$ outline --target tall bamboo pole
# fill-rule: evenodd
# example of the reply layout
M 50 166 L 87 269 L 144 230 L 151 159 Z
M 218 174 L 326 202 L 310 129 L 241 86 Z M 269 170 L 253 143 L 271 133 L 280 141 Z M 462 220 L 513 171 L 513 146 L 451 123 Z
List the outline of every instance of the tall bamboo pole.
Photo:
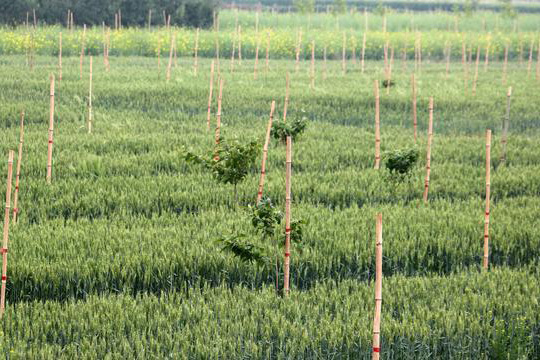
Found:
M 292 161 L 292 141 L 291 136 L 287 136 L 286 141 L 286 186 L 285 209 L 285 235 L 284 268 L 284 290 L 286 297 L 290 292 L 289 282 L 290 272 L 290 249 L 291 217 L 291 183 Z
M 484 71 L 487 72 L 489 63 L 489 59 L 490 47 L 491 45 L 489 41 L 486 47 L 485 61 L 484 66 Z
M 242 63 L 242 36 L 241 27 L 239 24 L 238 29 L 238 57 L 239 65 L 243 64 Z
M 20 139 L 19 143 L 17 163 L 15 184 L 14 201 L 12 221 L 15 225 L 17 221 L 18 211 L 18 200 L 19 184 L 21 167 L 22 159 L 22 154 L 24 138 L 24 115 L 25 115 L 24 111 L 21 111 L 20 130 Z
M 283 121 L 286 122 L 287 115 L 287 111 L 289 100 L 289 93 L 290 79 L 289 74 L 287 71 L 286 78 L 286 88 L 284 105 L 283 116 Z
M 451 49 L 449 42 L 445 48 L 447 49 L 446 52 L 446 79 L 448 78 L 449 74 L 450 65 Z
M 59 56 L 58 61 L 59 61 L 58 65 L 58 69 L 59 75 L 58 76 L 60 82 L 62 79 L 62 32 L 60 32 L 59 35 Z
M 171 75 L 171 69 L 173 61 L 173 56 L 175 40 L 175 35 L 172 35 L 171 40 L 170 46 L 169 59 L 166 76 L 166 81 L 169 82 Z
M 220 74 L 220 56 L 219 37 L 219 33 L 217 30 L 216 34 L 215 43 L 215 51 L 216 59 L 217 73 Z
M 266 163 L 270 138 L 271 131 L 274 113 L 275 107 L 275 101 L 272 101 L 271 106 L 270 117 L 268 123 L 263 151 L 262 161 L 261 168 L 261 172 L 258 190 L 257 199 L 257 205 L 261 200 L 262 198 L 265 179 L 266 169 Z
M 428 196 L 430 177 L 431 150 L 432 141 L 433 133 L 433 97 L 430 97 L 429 104 L 429 115 L 428 138 L 427 146 L 426 165 L 426 174 L 425 181 L 423 199 L 426 204 L 428 200 Z
M 509 126 L 510 116 L 510 108 L 512 92 L 512 87 L 509 87 L 507 93 L 507 98 L 506 111 L 505 118 L 503 122 L 502 133 L 501 146 L 502 144 L 502 152 L 500 160 L 502 164 L 506 159 L 507 135 Z
M 3 245 L 1 250 L 3 259 L 2 264 L 1 290 L 0 303 L 0 319 L 3 315 L 5 310 L 5 297 L 7 278 L 7 256 L 8 250 L 9 228 L 10 204 L 11 197 L 12 179 L 12 167 L 13 163 L 14 151 L 10 149 L 8 157 L 8 166 L 7 185 L 6 198 L 5 213 L 3 229 Z
M 93 65 L 92 67 L 93 62 L 93 58 L 94 57 L 90 56 L 89 78 L 89 88 L 88 109 L 88 133 L 90 134 L 92 131 L 92 122 L 93 118 L 92 105 L 92 92 L 93 80 L 92 82 L 93 74 Z
M 55 80 L 54 75 L 50 74 L 50 116 L 49 120 L 48 141 L 48 147 L 47 170 L 47 174 L 46 179 L 48 184 L 52 183 L 51 182 L 52 170 L 52 159 L 53 143 L 54 121 L 54 108 Z
M 301 46 L 302 42 L 302 30 L 300 30 L 298 34 L 297 44 L 296 51 L 296 59 L 295 68 L 295 72 L 298 72 L 299 68 L 299 63 Z
M 200 29 L 198 28 L 197 27 L 196 34 L 195 42 L 194 61 L 194 72 L 195 76 L 197 76 L 198 70 L 198 56 L 199 38 L 199 33 Z
M 483 263 L 483 267 L 486 271 L 488 269 L 489 257 L 489 234 L 490 212 L 490 172 L 491 164 L 490 166 L 491 148 L 491 130 L 488 129 L 486 132 L 486 193 L 485 208 L 484 231 L 484 248 Z
M 538 47 L 537 55 L 536 72 L 536 80 L 539 80 L 540 78 L 540 40 L 539 38 Z
M 234 61 L 235 57 L 236 45 L 237 32 L 235 32 L 235 34 L 233 38 L 233 43 L 231 53 L 230 69 L 231 73 L 234 71 Z
M 323 52 L 323 79 L 326 80 L 327 76 L 327 46 L 325 46 Z
M 387 95 L 390 93 L 391 81 L 392 76 L 392 72 L 394 56 L 394 49 L 392 46 L 390 49 L 390 60 L 388 66 L 388 81 L 387 85 L 388 85 L 386 89 Z
M 216 123 L 215 136 L 215 148 L 216 146 L 214 158 L 215 160 L 219 160 L 219 155 L 218 151 L 217 151 L 220 144 L 220 129 L 221 125 L 222 105 L 222 94 L 224 82 L 224 81 L 223 77 L 219 81 L 219 86 L 218 105 L 216 117 L 217 121 Z
M 375 250 L 376 260 L 375 269 L 376 273 L 375 284 L 375 307 L 374 312 L 373 335 L 373 339 L 372 360 L 379 360 L 380 356 L 380 324 L 381 318 L 382 296 L 382 220 L 382 215 L 380 212 L 376 217 L 376 246 Z
M 109 54 L 110 44 L 110 29 L 108 26 L 107 30 L 106 39 L 106 68 L 105 66 L 106 72 L 109 72 L 110 68 Z
M 213 90 L 214 76 L 214 60 L 212 60 L 211 65 L 210 81 L 209 90 L 208 104 L 207 113 L 207 131 L 211 130 L 210 129 L 210 125 L 211 109 Z
M 363 37 L 362 47 L 361 64 L 361 70 L 362 74 L 364 73 L 365 65 L 365 59 L 366 41 L 367 34 L 368 33 L 364 32 Z
M 379 101 L 380 101 L 378 80 L 375 80 L 374 83 L 375 107 L 375 163 L 374 168 L 379 170 L 380 164 L 380 115 L 379 110 L 380 112 L 380 106 Z
M 475 69 L 475 73 L 473 82 L 472 93 L 474 96 L 476 93 L 476 89 L 478 77 L 479 64 L 480 56 L 480 46 L 478 46 L 477 49 L 476 56 Z
M 158 75 L 158 79 L 160 76 L 161 58 L 161 44 L 162 40 L 161 36 L 158 35 L 158 40 L 157 57 L 157 63 Z
M 416 85 L 414 72 L 411 77 L 412 93 L 412 112 L 413 120 L 414 138 L 415 144 L 417 140 L 417 106 Z

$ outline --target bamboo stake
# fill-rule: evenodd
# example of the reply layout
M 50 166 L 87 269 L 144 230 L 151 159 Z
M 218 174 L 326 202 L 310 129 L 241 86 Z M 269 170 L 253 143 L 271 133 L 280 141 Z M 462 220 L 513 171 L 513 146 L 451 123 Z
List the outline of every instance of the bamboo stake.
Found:
M 110 70 L 109 52 L 110 46 L 110 28 L 107 28 L 106 47 L 106 72 L 109 72 Z
M 388 81 L 388 48 L 389 46 L 388 41 L 386 41 L 383 47 L 384 59 L 384 70 L 385 80 Z
M 74 21 L 73 17 L 74 15 L 72 11 L 71 13 L 71 25 L 70 29 L 72 33 L 74 26 Z
M 170 49 L 169 56 L 169 60 L 167 69 L 166 78 L 167 83 L 169 82 L 171 75 L 171 69 L 173 61 L 173 56 L 175 39 L 175 35 L 174 34 L 171 38 Z
M 346 32 L 343 32 L 343 36 L 342 51 L 342 75 L 345 75 L 346 71 Z
M 269 59 L 270 41 L 270 35 L 269 31 L 267 31 L 266 46 L 266 57 L 265 68 L 265 72 L 268 73 L 269 67 Z
M 290 79 L 288 71 L 286 74 L 286 89 L 284 105 L 283 116 L 283 121 L 286 122 L 287 115 L 287 111 L 289 99 L 289 93 Z
M 295 72 L 298 72 L 299 68 L 300 49 L 301 48 L 302 36 L 302 31 L 300 30 L 298 35 L 296 51 L 296 59 L 295 68 Z
M 33 26 L 35 30 L 37 26 L 37 21 L 36 17 L 35 8 L 33 8 Z
M 119 30 L 118 29 L 118 15 L 119 14 L 115 13 L 115 31 Z
M 234 61 L 235 57 L 236 45 L 237 32 L 236 32 L 234 37 L 233 38 L 233 44 L 231 54 L 230 69 L 231 73 L 233 72 L 234 68 Z
M 375 163 L 374 168 L 379 170 L 380 164 L 380 115 L 379 113 L 380 109 L 379 100 L 380 102 L 379 91 L 379 87 L 378 80 L 375 80 L 374 84 L 375 102 Z
M 390 58 L 388 70 L 388 85 L 386 89 L 387 91 L 387 96 L 390 92 L 391 82 L 392 75 L 392 71 L 394 55 L 394 50 L 393 46 L 390 50 Z
M 91 55 L 90 58 L 89 79 L 89 88 L 88 109 L 88 133 L 90 134 L 92 131 L 92 122 L 93 118 L 92 107 L 92 80 L 93 74 L 92 70 L 93 58 Z
M 423 198 L 425 203 L 427 203 L 428 199 L 429 184 L 430 178 L 430 174 L 431 152 L 431 148 L 433 133 L 433 97 L 430 97 L 429 104 L 429 115 L 428 138 L 427 148 L 426 163 L 426 173 Z
M 174 63 L 174 68 L 177 68 L 178 66 L 177 49 L 176 42 L 175 40 L 174 49 L 174 54 L 173 58 L 174 60 L 173 65 Z M 175 35 L 176 37 L 176 34 Z
M 83 27 L 82 42 L 81 46 L 80 61 L 80 79 L 82 79 L 82 74 L 83 66 L 85 51 L 85 46 L 86 28 L 86 24 L 84 24 Z
M 219 160 L 219 155 L 218 150 L 217 152 L 220 142 L 220 129 L 221 125 L 222 105 L 222 94 L 224 82 L 224 80 L 222 77 L 219 81 L 219 86 L 218 107 L 216 117 L 217 120 L 215 132 L 215 151 L 214 160 Z
M 152 12 L 151 8 L 150 10 L 149 8 L 148 21 L 148 30 L 152 29 L 151 28 Z
M 257 72 L 259 56 L 259 53 L 260 39 L 257 39 L 256 48 L 256 52 L 254 68 L 254 80 L 258 79 L 257 78 Z
M 13 213 L 12 217 L 12 221 L 15 225 L 17 221 L 18 209 L 18 198 L 19 184 L 21 167 L 22 157 L 23 144 L 24 140 L 24 115 L 25 115 L 24 111 L 21 111 L 20 132 L 20 137 L 18 153 L 15 184 L 14 200 Z
M 531 40 L 531 42 L 529 50 L 529 54 L 527 70 L 527 74 L 530 75 L 531 70 L 532 66 L 534 44 L 534 40 Z
M 54 82 L 55 80 L 54 75 L 50 74 L 50 116 L 49 120 L 48 141 L 48 148 L 47 171 L 47 175 L 46 179 L 48 184 L 52 183 L 51 182 L 52 170 L 52 159 L 53 143 L 54 121 L 54 94 L 55 86 Z
M 211 130 L 210 129 L 211 106 L 212 100 L 213 89 L 214 77 L 214 60 L 212 60 L 211 65 L 210 83 L 209 88 L 208 106 L 207 111 L 207 131 Z
M 292 161 L 292 141 L 291 136 L 287 136 L 286 141 L 286 186 L 285 209 L 285 235 L 286 233 L 285 241 L 284 264 L 284 290 L 286 297 L 290 292 L 289 282 L 290 262 L 290 249 L 291 217 L 291 183 Z
M 3 246 L 1 250 L 3 259 L 2 264 L 1 292 L 0 301 L 0 319 L 3 315 L 5 310 L 5 297 L 7 278 L 7 254 L 8 250 L 9 228 L 10 204 L 11 199 L 12 177 L 12 171 L 14 151 L 10 149 L 8 157 L 8 165 L 7 186 L 6 197 L 5 214 L 3 230 Z
M 361 64 L 361 68 L 362 74 L 364 73 L 365 65 L 365 59 L 366 41 L 367 34 L 368 33 L 364 32 L 363 37 L 362 47 Z
M 416 144 L 417 138 L 417 107 L 416 86 L 415 77 L 414 72 L 411 77 L 412 91 L 412 110 L 413 120 L 414 136 L 414 140 Z
M 270 138 L 273 119 L 274 112 L 275 108 L 275 101 L 272 101 L 271 105 L 270 118 L 269 118 L 263 151 L 262 161 L 261 168 L 261 173 L 258 190 L 257 199 L 257 205 L 261 200 L 262 198 L 265 179 L 266 169 L 266 163 Z
M 373 335 L 373 339 L 372 360 L 379 360 L 380 356 L 380 322 L 381 318 L 382 296 L 382 220 L 382 215 L 380 212 L 376 217 L 376 245 L 375 252 L 376 262 L 375 269 L 376 273 L 375 284 L 375 305 L 374 312 Z
M 488 129 L 486 133 L 486 193 L 485 208 L 484 231 L 484 246 L 483 265 L 483 269 L 486 270 L 488 269 L 489 257 L 489 234 L 490 212 L 490 172 L 491 164 L 490 166 L 491 148 L 491 130 Z
M 315 86 L 315 46 L 315 42 L 313 39 L 311 46 L 311 75 L 310 73 L 311 79 L 311 88 L 313 89 Z
M 502 137 L 501 142 L 502 148 L 502 152 L 500 160 L 501 163 L 505 162 L 506 158 L 507 136 L 509 126 L 510 116 L 510 108 L 512 92 L 512 87 L 509 87 L 507 93 L 507 98 L 506 111 L 505 118 L 503 122 Z
M 476 89 L 478 77 L 479 64 L 480 56 L 480 48 L 478 45 L 476 55 L 475 69 L 475 73 L 473 83 L 472 94 L 475 95 L 476 93 Z
M 507 74 L 508 58 L 508 54 L 509 46 L 508 43 L 505 47 L 504 59 L 503 70 L 503 84 L 506 84 L 507 78 Z
M 63 80 L 62 79 L 62 32 L 60 32 L 59 35 L 59 61 L 58 65 L 59 77 L 59 81 Z
M 194 62 L 194 72 L 195 76 L 197 76 L 198 70 L 198 55 L 199 37 L 199 33 L 200 29 L 198 28 L 197 27 L 195 42 Z
M 216 61 L 217 69 L 217 73 L 220 74 L 220 56 L 219 37 L 219 33 L 220 32 L 216 31 L 215 45 Z

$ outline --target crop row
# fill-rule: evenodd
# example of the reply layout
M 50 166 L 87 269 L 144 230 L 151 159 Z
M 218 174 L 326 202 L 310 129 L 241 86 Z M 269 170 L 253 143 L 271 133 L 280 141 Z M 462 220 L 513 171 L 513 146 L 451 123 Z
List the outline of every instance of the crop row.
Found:
M 373 305 L 373 285 L 350 280 L 339 282 L 329 280 L 305 292 L 293 291 L 288 299 L 278 297 L 271 286 L 255 291 L 246 287 L 191 288 L 185 293 L 146 294 L 133 297 L 123 295 L 91 296 L 85 301 L 20 303 L 9 307 L 1 328 L 2 334 L 0 348 L 7 358 L 146 358 L 151 357 L 196 359 L 244 357 L 266 359 L 303 359 L 307 358 L 368 359 L 371 353 L 371 332 Z M 538 271 L 531 268 L 523 271 L 495 270 L 489 273 L 459 274 L 447 277 L 404 278 L 399 276 L 384 279 L 381 330 L 382 347 L 381 354 L 384 358 L 415 359 L 496 359 L 510 357 L 514 359 L 533 359 L 540 355 L 539 299 Z

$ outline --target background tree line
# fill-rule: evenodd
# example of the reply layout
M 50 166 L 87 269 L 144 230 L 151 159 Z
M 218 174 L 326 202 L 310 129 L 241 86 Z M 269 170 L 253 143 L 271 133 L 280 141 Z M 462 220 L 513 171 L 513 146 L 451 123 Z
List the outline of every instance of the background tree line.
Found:
M 37 21 L 42 24 L 66 24 L 68 10 L 73 11 L 75 24 L 99 25 L 103 22 L 108 25 L 114 25 L 115 14 L 121 11 L 122 26 L 143 26 L 148 24 L 149 13 L 151 9 L 151 24 L 156 25 L 164 25 L 165 21 L 163 14 L 170 15 L 171 25 L 177 25 L 199 27 L 208 27 L 212 25 L 214 9 L 217 9 L 218 0 L 0 0 L 0 23 L 12 25 L 24 23 L 29 13 L 29 22 L 33 22 L 33 11 L 35 10 Z

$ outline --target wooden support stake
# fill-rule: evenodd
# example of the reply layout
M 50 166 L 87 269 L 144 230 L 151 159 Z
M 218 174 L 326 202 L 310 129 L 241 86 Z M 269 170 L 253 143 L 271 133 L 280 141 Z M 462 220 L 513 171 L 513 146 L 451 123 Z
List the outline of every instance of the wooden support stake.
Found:
M 472 93 L 474 96 L 476 93 L 476 89 L 478 77 L 479 64 L 480 56 L 480 46 L 478 46 L 477 49 L 476 56 L 475 69 L 475 73 L 473 82 Z
M 434 106 L 433 101 L 433 97 L 430 97 L 429 102 L 429 115 L 428 138 L 427 146 L 426 165 L 426 174 L 425 181 L 423 199 L 426 204 L 428 200 L 428 195 L 430 178 L 430 174 L 431 152 L 431 148 L 433 133 L 433 108 Z
M 388 85 L 386 89 L 387 91 L 387 95 L 389 95 L 390 91 L 391 84 L 392 72 L 394 57 L 394 49 L 392 46 L 390 49 L 390 60 L 388 66 Z
M 219 86 L 218 105 L 216 117 L 217 121 L 216 123 L 215 136 L 215 151 L 214 160 L 219 160 L 219 157 L 218 148 L 220 144 L 220 129 L 221 125 L 222 105 L 222 94 L 224 82 L 224 80 L 222 77 L 219 81 Z
M 414 138 L 415 144 L 417 141 L 417 106 L 416 85 L 414 72 L 411 77 L 412 97 L 412 110 L 413 122 L 414 134 Z
M 538 47 L 537 55 L 536 72 L 536 80 L 540 80 L 540 40 L 539 38 Z
M 484 66 L 484 71 L 487 72 L 489 63 L 489 61 L 490 45 L 491 45 L 489 41 L 486 47 L 485 61 Z
M 486 270 L 488 269 L 489 257 L 489 240 L 490 206 L 490 172 L 491 164 L 490 166 L 491 148 L 491 130 L 488 129 L 486 132 L 486 194 L 485 207 L 484 230 L 484 246 L 483 265 L 483 269 Z
M 59 75 L 58 76 L 60 82 L 62 79 L 62 32 L 60 32 L 59 35 L 59 57 L 58 61 L 59 61 L 58 65 L 58 69 Z
M 272 126 L 275 107 L 275 101 L 272 101 L 271 106 L 270 117 L 268 123 L 263 151 L 262 161 L 261 168 L 261 173 L 258 190 L 257 199 L 257 205 L 262 199 L 263 191 L 265 179 L 266 169 L 266 162 L 267 158 L 271 132 Z
M 14 151 L 10 149 L 8 157 L 7 189 L 6 194 L 5 215 L 3 229 L 3 245 L 1 250 L 2 254 L 2 271 L 1 286 L 0 309 L 0 319 L 3 315 L 5 310 L 5 298 L 7 278 L 7 258 L 8 246 L 9 232 L 11 191 L 12 185 L 12 171 Z
M 47 168 L 47 172 L 46 179 L 48 184 L 52 183 L 51 182 L 52 172 L 52 159 L 53 143 L 54 121 L 54 104 L 55 84 L 55 80 L 54 75 L 50 74 L 50 116 L 49 120 L 48 141 L 48 147 Z
M 90 134 L 92 131 L 92 122 L 93 118 L 92 105 L 92 92 L 93 64 L 93 58 L 94 57 L 90 56 L 89 78 L 89 88 L 88 109 L 88 133 Z
M 207 111 L 207 131 L 211 130 L 210 129 L 210 125 L 211 109 L 213 90 L 214 76 L 214 60 L 212 60 L 211 65 L 210 83 L 209 88 L 208 106 Z
M 374 83 L 375 107 L 375 163 L 374 168 L 379 170 L 380 164 L 380 140 L 381 142 L 380 135 L 380 106 L 379 101 L 380 101 L 378 80 L 375 80 Z
M 327 76 L 327 46 L 325 46 L 323 52 L 323 63 L 324 67 L 323 74 L 323 79 L 326 80 Z
M 446 79 L 448 78 L 449 74 L 450 65 L 451 49 L 449 42 L 446 47 Z
M 169 82 L 171 75 L 171 69 L 173 62 L 173 55 L 175 44 L 175 36 L 174 34 L 171 38 L 170 49 L 169 56 L 169 60 L 167 69 L 166 78 L 167 83 Z
M 503 122 L 502 131 L 502 137 L 501 142 L 502 148 L 502 152 L 500 160 L 501 163 L 505 163 L 506 158 L 507 136 L 508 132 L 510 117 L 510 110 L 512 91 L 512 87 L 509 87 L 507 92 L 507 96 L 506 111 L 505 118 Z
M 373 337 L 372 360 L 380 360 L 380 324 L 381 318 L 382 296 L 382 220 L 382 215 L 380 212 L 376 217 L 376 228 L 375 267 L 376 276 L 375 281 L 375 305 L 374 314 L 373 333 Z
M 289 93 L 290 79 L 288 71 L 286 74 L 286 89 L 284 105 L 283 116 L 283 121 L 286 122 L 287 115 L 287 111 L 289 99 Z
M 291 183 L 292 161 L 292 140 L 291 136 L 287 136 L 286 141 L 286 186 L 285 209 L 285 235 L 286 233 L 285 241 L 284 264 L 284 292 L 287 297 L 290 292 L 289 280 L 290 274 L 290 249 L 291 217 Z
M 243 64 L 242 63 L 242 36 L 241 27 L 239 24 L 238 29 L 238 57 L 239 65 Z
M 158 40 L 157 57 L 157 64 L 158 74 L 158 78 L 160 77 L 161 57 L 161 43 L 162 41 L 161 36 L 158 36 Z
M 17 163 L 15 184 L 14 201 L 12 221 L 15 225 L 17 221 L 18 211 L 18 197 L 19 187 L 20 175 L 22 159 L 22 154 L 24 138 L 24 118 L 25 114 L 24 111 L 21 111 L 20 130 L 20 139 L 19 143 Z

